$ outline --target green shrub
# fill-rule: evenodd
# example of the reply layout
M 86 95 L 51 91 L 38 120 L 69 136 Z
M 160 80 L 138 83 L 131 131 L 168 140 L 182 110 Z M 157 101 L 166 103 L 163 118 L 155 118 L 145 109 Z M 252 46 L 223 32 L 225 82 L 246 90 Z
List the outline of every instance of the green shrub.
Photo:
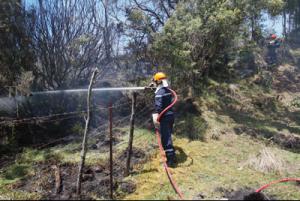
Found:
M 19 164 L 14 164 L 16 165 L 12 165 L 10 168 L 5 171 L 3 175 L 5 179 L 10 180 L 19 179 L 17 178 L 22 178 L 28 174 L 28 171 L 29 165 Z
M 300 97 L 298 97 L 294 99 L 293 100 L 291 103 L 291 106 L 298 108 L 300 108 Z
M 180 136 L 186 137 L 191 140 L 205 140 L 205 134 L 208 126 L 206 121 L 200 116 L 196 115 L 188 114 L 182 119 L 184 120 L 179 120 L 177 124 L 175 124 L 175 133 Z
M 84 129 L 84 128 L 80 123 L 76 123 L 71 129 L 71 132 L 75 134 L 83 135 Z

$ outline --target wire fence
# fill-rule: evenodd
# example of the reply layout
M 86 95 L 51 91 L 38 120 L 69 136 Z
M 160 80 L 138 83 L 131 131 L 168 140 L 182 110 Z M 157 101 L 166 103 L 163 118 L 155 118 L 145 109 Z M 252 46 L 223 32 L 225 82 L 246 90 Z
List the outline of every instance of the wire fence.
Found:
M 0 117 L 0 126 L 4 127 L 8 127 L 22 125 L 30 125 L 35 124 L 37 125 L 45 123 L 58 122 L 71 119 L 82 118 L 86 115 L 87 110 L 83 110 L 79 111 L 65 112 L 61 113 L 53 114 L 42 116 L 31 117 L 25 118 L 18 118 Z M 130 102 L 128 101 L 128 97 L 124 97 L 119 100 L 112 105 L 112 108 L 117 110 L 121 108 L 121 107 L 130 106 Z M 108 107 L 93 106 L 91 109 L 92 112 L 98 112 L 105 113 L 108 109 Z M 124 123 L 130 119 L 130 115 L 125 116 L 121 118 L 114 122 L 115 126 L 118 126 Z M 93 133 L 95 133 L 102 130 L 108 126 L 108 123 L 105 123 L 95 129 L 93 129 Z M 60 138 L 50 142 L 48 143 L 51 144 L 57 141 L 64 140 L 69 137 L 68 136 L 66 137 Z
M 38 124 L 46 122 L 52 122 L 64 120 L 78 117 L 83 115 L 86 114 L 87 110 L 83 110 L 81 111 L 66 112 L 62 113 L 54 114 L 42 116 L 33 117 L 25 118 L 13 118 L 15 119 L 4 117 L 0 117 L 0 121 L 1 119 L 0 125 L 8 125 L 27 124 Z M 91 110 L 92 112 L 99 111 L 103 111 L 107 110 L 107 107 L 103 107 L 95 106 L 97 107 L 92 107 Z M 111 107 L 114 108 L 118 108 L 129 104 L 127 103 L 124 103 L 120 104 L 115 104 Z M 122 99 L 117 102 L 120 102 L 124 100 L 125 99 Z M 51 118 L 55 118 L 54 120 Z
M 120 109 L 125 109 L 122 107 L 131 107 L 130 100 L 126 97 L 120 99 L 111 106 L 95 106 L 90 109 L 93 113 L 93 117 L 97 117 L 97 122 L 99 117 L 107 116 L 110 108 L 117 111 L 113 119 L 113 126 L 116 130 L 114 131 L 114 138 L 109 139 L 108 137 L 109 127 L 110 123 L 108 119 L 104 118 L 100 121 L 96 123 L 101 124 L 95 128 L 91 128 L 88 133 L 89 139 L 87 145 L 89 149 L 96 146 L 96 152 L 92 153 L 89 157 L 100 157 L 99 152 L 103 152 L 104 156 L 108 153 L 117 152 L 118 150 L 118 155 L 114 156 L 116 160 L 120 160 L 119 158 L 123 157 L 126 152 L 126 146 L 122 146 L 128 144 L 128 140 L 123 139 L 124 134 L 120 133 L 123 136 L 117 135 L 118 129 L 123 132 L 122 128 L 129 125 L 132 114 L 121 115 Z M 82 110 L 80 111 L 76 111 L 59 113 L 42 116 L 23 118 L 10 118 L 0 117 L 0 127 L 19 125 L 35 125 L 54 122 L 60 122 L 59 126 L 64 125 L 61 121 L 73 119 L 77 120 L 73 122 L 81 122 L 85 121 L 84 117 L 86 116 L 88 110 Z M 73 133 L 72 135 L 63 136 L 56 139 L 48 140 L 47 142 L 34 145 L 33 148 L 38 149 L 43 149 L 51 147 L 49 146 L 55 145 L 55 150 L 57 145 L 64 147 L 64 144 L 75 143 L 71 145 L 72 149 L 68 147 L 65 149 L 69 152 L 75 150 L 71 153 L 79 153 L 80 149 L 80 144 L 82 140 L 82 135 Z M 135 128 L 144 128 L 151 123 L 151 113 L 154 109 L 148 105 L 143 107 L 137 107 L 135 117 Z M 114 142 L 115 150 L 110 152 L 108 140 L 110 143 Z M 139 140 L 146 135 L 138 135 L 134 136 L 134 140 Z M 69 185 L 67 178 L 64 185 Z M 179 93 L 188 88 L 186 86 L 185 89 L 181 89 Z M 117 164 L 121 166 L 119 163 L 115 162 L 114 166 Z M 96 156 L 93 154 L 96 153 Z
M 25 118 L 20 118 L 0 117 L 0 125 L 8 125 L 27 124 L 38 124 L 46 122 L 53 122 L 58 121 L 75 118 L 83 115 L 87 113 L 86 109 L 81 111 L 66 112 L 62 113 L 54 114 L 42 116 L 33 117 Z M 107 107 L 103 107 L 95 106 L 97 107 L 92 107 L 91 110 L 92 112 L 99 111 L 103 111 L 107 110 Z M 111 107 L 114 109 L 130 104 L 127 101 L 126 103 L 119 104 L 115 104 Z M 178 90 L 178 94 L 180 94 L 184 91 L 190 87 L 188 86 L 185 87 Z M 125 100 L 124 99 L 121 99 L 117 102 L 121 102 Z M 54 120 L 51 118 L 55 118 Z
M 83 110 L 81 111 L 77 111 L 54 114 L 42 116 L 32 117 L 20 119 L 6 119 L 0 122 L 0 126 L 11 126 L 24 124 L 27 125 L 48 123 L 55 122 L 59 122 L 72 119 L 81 118 L 84 120 L 83 116 L 84 117 L 87 111 Z M 143 128 L 151 122 L 151 117 L 152 107 L 146 106 L 141 109 L 136 111 L 136 127 Z M 89 136 L 93 137 L 97 137 L 105 134 L 108 130 L 109 122 L 102 121 L 101 125 L 91 130 Z M 113 119 L 118 119 L 113 122 L 114 129 L 115 128 L 121 127 L 129 124 L 130 120 L 131 114 L 121 117 L 119 116 Z M 126 106 L 130 107 L 130 102 L 127 96 L 119 100 L 112 105 L 113 110 L 117 110 L 122 107 Z M 69 135 L 61 138 L 55 139 L 44 144 L 40 144 L 35 146 L 37 148 L 41 148 L 46 147 L 52 144 L 60 142 L 71 138 Z M 91 108 L 92 112 L 108 113 L 108 106 L 106 107 L 95 106 Z M 177 92 L 181 93 L 189 87 L 182 88 Z M 80 136 L 78 134 L 78 139 Z

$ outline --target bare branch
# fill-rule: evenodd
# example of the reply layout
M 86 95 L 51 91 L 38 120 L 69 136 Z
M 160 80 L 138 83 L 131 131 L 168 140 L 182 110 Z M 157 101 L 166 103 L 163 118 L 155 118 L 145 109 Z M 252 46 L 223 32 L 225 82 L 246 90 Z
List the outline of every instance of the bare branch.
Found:
M 81 158 L 79 165 L 79 171 L 77 179 L 77 183 L 76 190 L 77 195 L 80 195 L 81 191 L 81 188 L 82 174 L 85 163 L 85 159 L 87 151 L 87 140 L 88 136 L 87 136 L 89 128 L 90 120 L 90 116 L 91 100 L 92 90 L 94 82 L 96 78 L 96 73 L 97 75 L 98 71 L 99 70 L 95 69 L 90 80 L 89 89 L 88 87 L 87 104 L 87 112 L 86 121 L 83 139 L 82 145 Z
M 141 4 L 136 0 L 133 0 L 136 5 L 137 5 L 140 10 L 141 8 L 141 10 L 149 13 L 156 18 L 161 25 L 164 25 L 165 23 L 161 17 L 154 11 L 146 7 Z

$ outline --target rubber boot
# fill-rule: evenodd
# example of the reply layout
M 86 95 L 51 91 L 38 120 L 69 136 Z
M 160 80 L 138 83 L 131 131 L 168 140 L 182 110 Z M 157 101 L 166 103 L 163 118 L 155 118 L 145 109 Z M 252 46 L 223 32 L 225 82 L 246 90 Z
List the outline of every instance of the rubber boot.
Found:
M 176 157 L 173 153 L 172 155 L 167 155 L 167 163 L 168 167 L 173 168 L 177 167 L 176 166 L 177 160 L 176 162 Z

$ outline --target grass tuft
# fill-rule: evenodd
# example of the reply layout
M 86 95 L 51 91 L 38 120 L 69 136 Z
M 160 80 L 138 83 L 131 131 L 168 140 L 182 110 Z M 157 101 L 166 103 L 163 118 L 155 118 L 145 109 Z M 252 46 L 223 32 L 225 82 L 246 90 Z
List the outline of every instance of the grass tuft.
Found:
M 282 171 L 285 167 L 284 166 L 285 162 L 279 157 L 274 154 L 271 149 L 267 148 L 265 148 L 261 150 L 258 155 L 254 156 L 251 156 L 244 165 L 245 166 L 255 169 L 257 171 L 265 173 L 272 172 L 282 173 Z

